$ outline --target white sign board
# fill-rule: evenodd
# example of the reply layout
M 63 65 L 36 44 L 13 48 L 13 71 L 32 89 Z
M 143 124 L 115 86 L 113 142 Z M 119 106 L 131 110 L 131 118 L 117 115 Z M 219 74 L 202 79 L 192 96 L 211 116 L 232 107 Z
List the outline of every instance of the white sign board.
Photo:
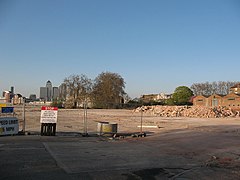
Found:
M 19 128 L 18 119 L 14 117 L 1 117 L 0 120 L 0 135 L 9 135 L 18 134 L 19 130 Z
M 41 114 L 40 123 L 57 123 L 57 118 L 58 108 L 56 107 L 49 107 L 43 106 L 41 109 Z

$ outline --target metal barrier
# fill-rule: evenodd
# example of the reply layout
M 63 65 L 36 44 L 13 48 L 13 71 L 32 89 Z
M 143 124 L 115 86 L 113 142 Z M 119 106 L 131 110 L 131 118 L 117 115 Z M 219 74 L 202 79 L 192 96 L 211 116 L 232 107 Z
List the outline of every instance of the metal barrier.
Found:
M 134 113 L 130 110 L 110 109 L 87 109 L 87 118 L 86 113 L 84 109 L 59 109 L 58 112 L 56 132 L 56 135 L 64 133 L 73 133 L 86 134 L 84 133 L 92 134 L 103 133 L 98 131 L 97 126 L 99 122 L 108 122 L 111 124 L 118 124 L 118 133 L 127 132 L 131 131 L 132 132 L 139 132 L 140 128 L 136 126 L 140 126 L 141 114 L 139 113 Z M 15 105 L 14 107 L 15 117 L 17 117 L 19 121 L 19 129 L 21 132 L 24 128 L 24 118 L 26 122 L 25 125 L 26 125 L 25 129 L 26 133 L 33 134 L 41 135 L 41 130 L 42 126 L 40 121 L 41 117 L 41 106 L 35 105 L 25 104 L 25 109 L 22 103 L 21 105 Z M 47 125 L 43 125 L 43 133 L 48 135 Z M 145 116 L 142 120 L 145 126 L 145 120 L 146 114 L 142 114 Z M 151 120 L 155 117 L 150 116 Z
M 56 132 L 56 123 L 42 123 L 41 126 L 41 136 L 55 136 Z

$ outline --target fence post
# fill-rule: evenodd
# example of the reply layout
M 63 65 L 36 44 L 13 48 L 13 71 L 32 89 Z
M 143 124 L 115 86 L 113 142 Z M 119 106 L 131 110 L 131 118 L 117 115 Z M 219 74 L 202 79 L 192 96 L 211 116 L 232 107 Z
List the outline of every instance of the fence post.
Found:
M 23 133 L 25 133 L 26 120 L 25 119 L 25 98 L 23 98 Z
M 88 106 L 86 98 L 83 104 L 84 113 L 83 120 L 84 130 L 82 131 L 84 131 L 82 135 L 84 136 L 88 136 L 88 134 L 87 130 L 88 132 L 87 127 L 87 110 Z

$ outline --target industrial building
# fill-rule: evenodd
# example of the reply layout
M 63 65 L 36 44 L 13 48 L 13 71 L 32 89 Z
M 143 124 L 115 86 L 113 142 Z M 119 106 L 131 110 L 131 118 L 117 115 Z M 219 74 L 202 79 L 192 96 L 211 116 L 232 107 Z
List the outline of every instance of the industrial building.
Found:
M 193 105 L 197 106 L 201 106 L 212 107 L 221 106 L 235 108 L 240 108 L 240 84 L 238 84 L 230 88 L 229 93 L 230 94 L 224 95 L 214 94 L 210 96 L 199 95 L 194 97 L 193 100 Z

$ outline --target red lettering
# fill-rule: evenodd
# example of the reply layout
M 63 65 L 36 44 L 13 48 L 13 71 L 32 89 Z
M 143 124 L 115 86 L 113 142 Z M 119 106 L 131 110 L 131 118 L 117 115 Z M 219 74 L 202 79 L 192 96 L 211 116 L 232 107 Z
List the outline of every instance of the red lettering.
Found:
M 57 111 L 59 109 L 56 107 L 52 107 L 42 106 L 41 110 L 52 110 Z

